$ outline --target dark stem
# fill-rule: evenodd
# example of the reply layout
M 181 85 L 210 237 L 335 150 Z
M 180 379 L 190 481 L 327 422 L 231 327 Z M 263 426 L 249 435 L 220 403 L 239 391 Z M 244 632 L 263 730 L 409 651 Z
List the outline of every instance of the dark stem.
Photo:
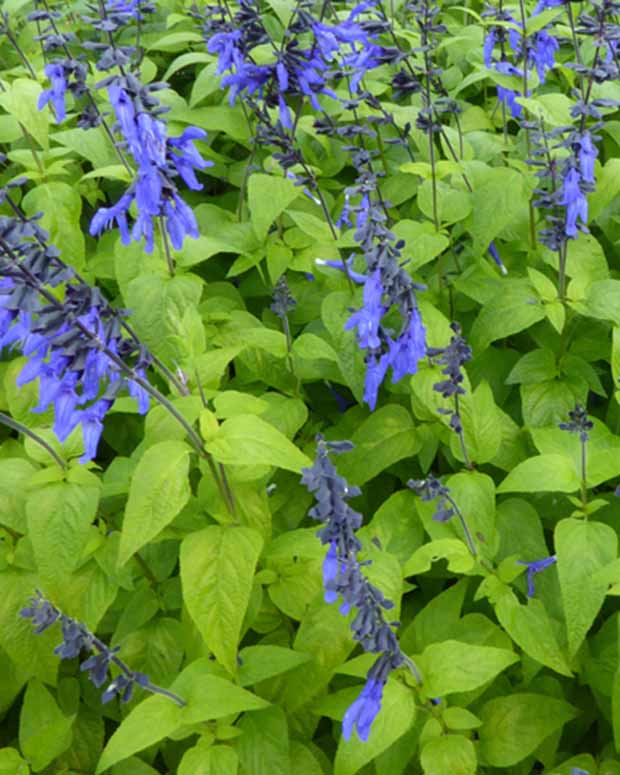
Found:
M 451 495 L 447 494 L 446 498 L 454 510 L 461 524 L 469 550 L 473 557 L 477 560 L 477 551 L 471 534 L 468 527 L 464 516 Z
M 47 451 L 52 456 L 55 461 L 62 469 L 66 469 L 67 466 L 65 462 L 43 438 L 26 426 L 3 413 L 0 413 L 0 423 L 12 429 L 29 437 Z

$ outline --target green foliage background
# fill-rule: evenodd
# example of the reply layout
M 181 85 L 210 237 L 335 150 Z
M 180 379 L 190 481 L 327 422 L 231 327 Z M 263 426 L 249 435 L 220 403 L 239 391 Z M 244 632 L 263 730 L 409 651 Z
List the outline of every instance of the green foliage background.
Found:
M 512 121 L 504 135 L 493 73 L 482 66 L 482 4 L 443 2 L 442 20 L 450 29 L 439 50 L 445 87 L 462 104 L 463 156 L 438 161 L 440 229 L 433 229 L 428 145 L 422 132 L 413 128 L 415 163 L 398 146 L 386 146 L 383 159 L 395 233 L 406 241 L 407 270 L 429 289 L 418 296 L 431 347 L 446 347 L 456 318 L 473 350 L 462 405 L 465 439 L 474 468 L 467 470 L 434 386 L 441 369 L 425 361 L 415 376 L 384 386 L 376 412 L 362 405 L 364 359 L 344 322 L 361 301 L 339 272 L 314 264 L 356 247 L 350 231 L 334 241 L 318 207 L 282 176 L 268 148 L 254 146 L 244 110 L 229 105 L 207 51 L 182 2 L 163 0 L 143 31 L 143 79 L 171 82 L 161 96 L 173 134 L 192 124 L 209 131 L 199 150 L 213 162 L 204 192 L 188 194 L 202 233 L 175 254 L 176 273 L 170 277 L 160 244 L 149 257 L 140 245 L 122 246 L 114 230 L 95 241 L 86 229 L 95 207 L 122 190 L 127 178 L 103 132 L 56 125 L 52 113 L 35 107 L 45 79 L 35 25 L 23 22 L 31 2 L 7 0 L 3 6 L 38 76 L 32 80 L 7 39 L 0 39 L 0 149 L 9 155 L 0 182 L 26 176 L 22 205 L 28 214 L 43 211 L 42 223 L 66 260 L 119 306 L 132 310 L 131 325 L 156 356 L 186 374 L 191 394 L 181 398 L 151 375 L 182 415 L 196 425 L 215 464 L 224 467 L 238 507 L 234 517 L 176 421 L 159 405 L 142 420 L 130 398 L 118 399 L 107 419 L 98 465 L 80 466 L 80 430 L 60 445 L 51 433 L 51 413 L 35 414 L 37 384 L 15 387 L 23 359 L 5 351 L 0 368 L 0 410 L 43 435 L 69 465 L 63 470 L 33 441 L 0 431 L 0 774 L 46 773 L 308 775 L 469 775 L 500 772 L 528 775 L 536 763 L 548 773 L 568 775 L 574 765 L 601 775 L 620 774 L 619 533 L 620 423 L 617 383 L 620 372 L 620 204 L 620 120 L 610 109 L 602 133 L 595 191 L 589 198 L 592 231 L 569 243 L 567 300 L 557 299 L 557 256 L 530 239 L 528 207 L 535 181 L 526 163 L 524 135 Z M 341 716 L 359 692 L 372 658 L 355 650 L 347 619 L 323 601 L 321 566 L 325 551 L 307 514 L 312 499 L 300 483 L 300 470 L 311 463 L 318 430 L 329 439 L 352 439 L 356 450 L 337 459 L 340 473 L 364 492 L 352 505 L 366 516 L 361 536 L 370 579 L 395 603 L 401 645 L 422 669 L 423 688 L 403 672 L 391 676 L 368 743 L 341 739 Z M 37 637 L 17 614 L 36 588 L 115 646 L 130 665 L 187 698 L 187 708 L 138 692 L 128 707 L 105 705 L 73 661 L 60 663 L 52 652 L 61 635 L 54 628 Z M 336 216 L 353 173 L 339 143 L 315 132 L 311 113 L 303 113 L 297 137 Z M 445 480 L 470 526 L 487 567 L 470 557 L 458 524 L 432 521 L 434 506 L 418 499 L 404 484 L 432 469 Z M 574 72 L 562 64 L 526 104 L 552 126 L 567 123 Z M 581 488 L 579 439 L 557 428 L 577 402 L 587 405 L 595 424 L 588 447 L 587 488 Z M 419 114 L 419 97 L 393 102 L 387 67 L 366 84 L 403 127 Z M 290 316 L 292 348 L 269 306 L 274 284 L 284 271 L 297 304 Z M 522 562 L 553 554 L 558 564 L 536 578 L 536 597 L 528 600 Z M 286 0 L 269 0 L 264 7 L 277 34 L 292 5 Z M 495 239 L 509 273 L 502 277 L 485 252 Z M 341 414 L 330 387 L 349 398 L 352 406 Z M 416 33 L 394 21 L 401 39 L 416 45 Z M 620 83 L 605 84 L 605 96 L 620 98 Z M 462 183 L 463 170 L 473 183 L 473 194 Z M 255 167 L 244 186 L 249 160 Z

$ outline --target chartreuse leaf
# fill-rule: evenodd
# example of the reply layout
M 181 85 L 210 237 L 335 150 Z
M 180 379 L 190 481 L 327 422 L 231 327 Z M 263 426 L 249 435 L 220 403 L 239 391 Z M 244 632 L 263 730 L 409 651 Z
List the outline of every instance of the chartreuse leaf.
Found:
M 279 706 L 275 705 L 245 716 L 238 725 L 243 734 L 239 738 L 236 746 L 239 756 L 241 771 L 253 775 L 290 775 L 289 752 L 289 739 L 287 719 L 283 709 Z
M 108 742 L 97 765 L 97 773 L 101 773 L 116 763 L 160 741 L 182 727 L 266 707 L 266 701 L 220 677 L 213 675 L 213 663 L 207 659 L 199 659 L 188 666 L 173 683 L 170 689 L 181 696 L 188 704 L 182 709 L 166 698 L 158 695 L 151 696 L 142 701 L 125 717 Z
M 392 404 L 376 409 L 360 426 L 350 438 L 356 447 L 338 461 L 339 472 L 353 484 L 362 485 L 399 460 L 411 457 L 420 449 L 420 441 L 416 433 L 411 414 L 403 407 Z
M 482 352 L 492 342 L 517 333 L 528 328 L 544 318 L 546 314 L 543 304 L 539 300 L 533 287 L 526 280 L 511 280 L 504 283 L 501 293 L 495 294 L 483 307 L 472 327 L 470 341 L 476 352 Z
M 75 716 L 66 716 L 58 706 L 55 699 L 46 687 L 35 679 L 31 679 L 27 687 L 20 716 L 19 736 L 20 748 L 34 772 L 39 772 L 70 746 L 72 739 L 72 726 Z
M 571 493 L 579 489 L 580 480 L 573 462 L 568 456 L 557 454 L 545 454 L 531 457 L 519 464 L 503 481 L 498 488 L 498 493 L 511 492 L 560 492 Z
M 477 762 L 475 749 L 473 743 L 463 735 L 448 734 L 430 740 L 423 747 L 421 753 L 421 762 L 425 775 L 476 775 L 477 769 Z
M 91 526 L 96 514 L 99 498 L 99 480 L 92 474 L 88 475 L 93 478 L 91 485 L 62 482 L 50 483 L 41 488 L 30 490 L 26 502 L 26 511 L 28 523 L 28 531 L 41 581 L 50 595 L 54 595 L 60 604 L 62 600 L 63 588 L 74 569 L 78 566 L 89 539 Z
M 388 680 L 384 689 L 381 711 L 374 721 L 367 742 L 360 742 L 354 730 L 349 742 L 341 737 L 335 759 L 334 766 L 334 775 L 353 775 L 385 750 L 403 735 L 411 726 L 415 717 L 415 706 L 412 691 L 401 683 L 393 680 Z
M 474 541 L 479 545 L 481 553 L 489 558 L 494 557 L 499 545 L 499 537 L 495 528 L 495 488 L 493 480 L 488 475 L 475 471 L 456 474 L 449 478 L 448 483 L 452 496 L 465 516 L 470 530 L 474 536 Z M 457 533 L 461 536 L 461 526 L 454 517 L 453 524 Z
M 442 697 L 450 693 L 470 691 L 477 688 L 490 681 L 501 672 L 520 659 L 516 654 L 508 650 L 485 646 L 478 646 L 454 640 L 446 640 L 428 646 L 416 661 L 424 677 L 424 690 L 427 696 Z
M 266 237 L 269 228 L 275 219 L 298 197 L 300 192 L 292 180 L 287 178 L 259 173 L 255 173 L 250 176 L 248 184 L 248 201 L 252 219 L 252 224 L 257 237 L 262 240 Z
M 429 571 L 432 563 L 442 558 L 448 560 L 448 569 L 456 573 L 466 573 L 474 567 L 475 562 L 466 544 L 458 539 L 444 538 L 431 541 L 418 549 L 404 565 L 403 570 L 404 577 Z
M 562 601 L 567 631 L 569 653 L 573 655 L 577 652 L 603 603 L 608 589 L 608 583 L 603 577 L 597 578 L 597 572 L 617 559 L 618 547 L 617 535 L 613 527 L 597 522 L 588 522 L 570 518 L 559 521 L 555 529 L 554 539 Z
M 489 169 L 484 182 L 480 187 L 475 189 L 473 195 L 473 206 L 471 214 L 469 230 L 474 241 L 474 251 L 481 254 L 486 251 L 491 241 L 497 237 L 504 228 L 516 220 L 527 215 L 528 202 L 524 176 L 512 169 L 504 166 Z
M 57 246 L 62 247 L 64 260 L 80 271 L 83 269 L 85 250 L 85 241 L 80 222 L 80 218 L 82 210 L 82 200 L 76 188 L 66 183 L 61 182 L 39 183 L 23 197 L 23 206 L 27 214 L 31 216 L 38 212 L 44 213 L 39 224 L 50 234 L 49 242 Z
M 487 381 L 482 381 L 473 392 L 461 397 L 459 404 L 466 449 L 471 460 L 479 464 L 488 462 L 494 458 L 500 447 L 502 435 L 499 412 L 494 400 L 492 391 Z M 452 434 L 450 444 L 452 453 L 458 460 L 465 461 L 457 434 Z
M 499 767 L 511 767 L 526 758 L 550 735 L 577 715 L 577 711 L 568 703 L 542 694 L 524 693 L 516 693 L 509 696 L 499 697 L 491 700 L 484 705 L 478 714 L 484 723 L 479 730 L 479 752 L 481 764 Z
M 257 416 L 249 414 L 243 414 L 227 419 L 206 446 L 207 450 L 219 463 L 235 465 L 270 465 L 299 473 L 302 468 L 310 466 L 312 461 L 271 424 Z
M 214 525 L 190 535 L 182 542 L 180 554 L 181 576 L 185 604 L 208 647 L 224 667 L 232 674 L 237 674 L 237 652 L 242 623 L 249 603 L 255 569 L 263 544 L 262 536 L 257 530 L 245 527 L 222 527 Z
M 0 748 L 0 775 L 30 775 L 30 770 L 28 765 L 20 755 L 16 748 Z
M 138 550 L 161 532 L 176 516 L 191 497 L 188 477 L 190 447 L 182 441 L 162 441 L 149 448 L 141 458 L 132 477 L 125 513 L 119 551 L 118 564 L 122 565 Z
M 183 756 L 178 768 L 177 775 L 237 775 L 239 763 L 238 755 L 232 747 L 224 745 L 213 745 L 203 737 L 194 747 L 187 750 Z
M 240 651 L 239 684 L 244 687 L 250 686 L 273 676 L 284 673 L 310 660 L 310 655 L 280 646 L 272 645 L 258 645 L 244 648 Z
M 46 150 L 49 148 L 48 129 L 50 118 L 49 108 L 38 111 L 37 103 L 42 90 L 38 83 L 30 79 L 19 78 L 6 85 L 0 93 L 0 105 L 23 126 L 28 133 Z

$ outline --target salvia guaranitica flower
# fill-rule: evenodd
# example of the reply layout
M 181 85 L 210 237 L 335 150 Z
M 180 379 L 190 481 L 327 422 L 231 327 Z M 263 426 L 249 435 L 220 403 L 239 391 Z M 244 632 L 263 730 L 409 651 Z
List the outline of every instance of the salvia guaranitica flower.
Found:
M 557 562 L 557 558 L 554 554 L 550 556 L 539 560 L 529 562 L 517 561 L 520 565 L 526 566 L 527 570 L 528 597 L 532 598 L 535 594 L 535 590 L 534 579 L 536 574 L 550 567 Z
M 466 394 L 462 384 L 464 380 L 463 367 L 472 357 L 472 351 L 462 335 L 460 325 L 453 321 L 450 326 L 454 334 L 446 348 L 428 348 L 427 354 L 435 364 L 443 366 L 441 373 L 446 376 L 446 379 L 434 384 L 433 389 L 438 392 L 445 398 L 454 398 L 455 402 L 454 409 L 438 409 L 440 413 L 450 415 L 450 427 L 456 432 L 460 434 L 463 430 L 459 411 L 458 396 Z
M 34 634 L 40 634 L 57 622 L 61 624 L 63 640 L 53 651 L 61 659 L 71 659 L 79 657 L 83 651 L 91 652 L 91 656 L 81 663 L 80 670 L 88 673 L 88 677 L 97 689 L 109 681 L 108 685 L 102 696 L 102 702 L 107 703 L 117 695 L 123 703 L 129 702 L 133 695 L 134 687 L 139 686 L 152 693 L 159 694 L 167 697 L 181 707 L 185 705 L 185 701 L 175 694 L 152 683 L 146 674 L 131 670 L 118 656 L 119 647 L 111 648 L 103 642 L 83 624 L 65 614 L 44 597 L 38 589 L 35 596 L 31 598 L 28 605 L 20 611 L 20 615 L 31 620 L 34 627 Z M 121 673 L 110 681 L 109 672 L 113 664 Z
M 416 668 L 401 650 L 393 628 L 398 624 L 386 622 L 383 611 L 393 608 L 393 603 L 385 599 L 381 591 L 371 584 L 362 572 L 362 566 L 369 563 L 359 561 L 357 556 L 363 547 L 355 534 L 362 524 L 362 516 L 350 507 L 347 500 L 360 494 L 359 488 L 348 485 L 345 479 L 339 475 L 329 455 L 350 451 L 354 446 L 349 441 L 327 442 L 319 433 L 315 462 L 312 467 L 302 469 L 302 482 L 315 497 L 317 502 L 308 515 L 325 525 L 316 533 L 327 550 L 323 566 L 324 595 L 327 604 L 342 599 L 340 611 L 345 616 L 354 607 L 357 611 L 351 625 L 353 637 L 365 651 L 380 655 L 369 671 L 366 684 L 360 696 L 348 709 L 343 720 L 343 736 L 348 740 L 355 725 L 359 739 L 367 741 L 373 722 L 380 710 L 384 686 L 391 671 L 407 664 L 417 676 Z
M 137 380 L 143 380 L 152 357 L 135 339 L 123 337 L 121 332 L 122 314 L 112 309 L 98 289 L 88 286 L 60 259 L 58 250 L 47 243 L 47 236 L 34 219 L 0 216 L 0 347 L 19 351 L 29 359 L 16 379 L 19 386 L 39 378 L 39 402 L 34 411 L 41 412 L 53 404 L 55 417 L 53 429 L 59 440 L 63 441 L 81 424 L 85 451 L 80 461 L 84 463 L 94 458 L 103 428 L 103 419 L 121 389 L 126 388 L 137 401 L 141 414 L 148 410 L 149 396 Z M 62 300 L 49 291 L 65 284 Z M 6 189 L 0 192 L 0 199 L 8 197 Z
M 594 426 L 593 422 L 589 419 L 585 407 L 578 403 L 573 410 L 568 413 L 571 421 L 565 422 L 559 424 L 559 428 L 574 433 L 578 433 L 581 442 L 586 442 L 589 437 L 589 432 Z

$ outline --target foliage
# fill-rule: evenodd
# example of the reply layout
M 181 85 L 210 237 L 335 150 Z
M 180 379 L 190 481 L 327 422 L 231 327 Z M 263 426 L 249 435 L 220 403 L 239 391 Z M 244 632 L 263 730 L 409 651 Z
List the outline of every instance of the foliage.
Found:
M 620 2 L 400 0 L 352 5 L 334 0 L 251 0 L 195 5 L 186 0 L 99 0 L 95 3 L 4 0 L 0 21 L 0 775 L 56 774 L 381 775 L 598 774 L 620 773 L 620 554 L 620 268 L 615 249 L 620 237 Z

